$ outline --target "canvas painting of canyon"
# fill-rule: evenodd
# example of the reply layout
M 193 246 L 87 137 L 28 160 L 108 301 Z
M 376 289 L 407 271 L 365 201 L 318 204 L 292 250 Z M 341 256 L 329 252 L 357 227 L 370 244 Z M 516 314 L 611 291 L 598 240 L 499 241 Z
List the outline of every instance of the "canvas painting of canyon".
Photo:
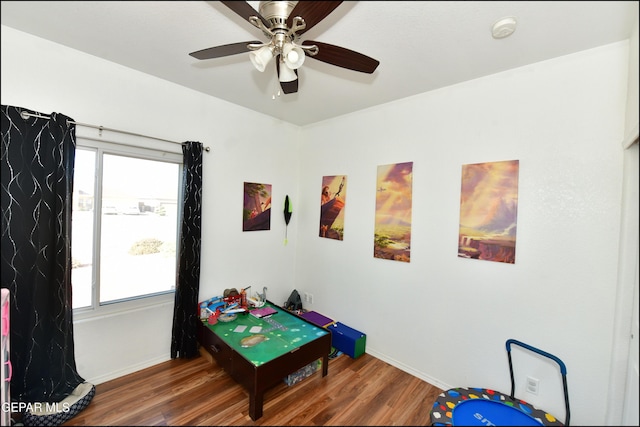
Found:
M 475 259 L 514 264 L 516 251 L 519 164 L 519 160 L 512 160 L 462 165 L 462 170 L 458 248 L 458 257 Z
M 412 176 L 413 162 L 406 162 L 379 166 L 377 171 L 375 224 L 374 241 L 374 257 L 410 263 L 410 253 L 412 214 Z

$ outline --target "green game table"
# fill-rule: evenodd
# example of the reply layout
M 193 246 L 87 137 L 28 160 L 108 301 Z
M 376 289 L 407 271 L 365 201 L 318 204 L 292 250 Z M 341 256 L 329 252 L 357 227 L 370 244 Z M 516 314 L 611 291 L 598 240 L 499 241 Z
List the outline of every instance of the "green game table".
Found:
M 276 309 L 277 313 L 265 318 L 259 319 L 248 313 L 238 313 L 236 320 L 209 325 L 206 321 L 198 323 L 198 338 L 201 345 L 211 354 L 218 364 L 240 384 L 248 390 L 250 397 L 249 414 L 252 420 L 262 417 L 264 395 L 265 391 L 279 383 L 288 375 L 322 357 L 322 377 L 328 374 L 328 356 L 331 350 L 331 336 L 330 332 L 268 301 L 265 305 Z

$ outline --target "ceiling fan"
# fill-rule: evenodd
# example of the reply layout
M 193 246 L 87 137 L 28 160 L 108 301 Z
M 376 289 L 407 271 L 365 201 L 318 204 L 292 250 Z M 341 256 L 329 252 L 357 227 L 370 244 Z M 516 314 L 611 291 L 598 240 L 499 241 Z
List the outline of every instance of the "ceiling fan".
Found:
M 260 1 L 258 13 L 247 1 L 221 1 L 224 5 L 262 31 L 269 41 L 265 43 L 258 41 L 247 41 L 217 46 L 193 52 L 188 54 L 197 59 L 204 60 L 218 58 L 248 52 L 253 64 L 261 73 L 272 59 L 276 58 L 276 69 L 281 88 L 285 94 L 298 92 L 298 69 L 303 63 L 306 56 L 340 67 L 364 73 L 373 73 L 379 64 L 379 61 L 360 53 L 342 47 L 316 41 L 306 41 L 299 43 L 300 36 L 320 22 L 340 5 L 343 1 Z

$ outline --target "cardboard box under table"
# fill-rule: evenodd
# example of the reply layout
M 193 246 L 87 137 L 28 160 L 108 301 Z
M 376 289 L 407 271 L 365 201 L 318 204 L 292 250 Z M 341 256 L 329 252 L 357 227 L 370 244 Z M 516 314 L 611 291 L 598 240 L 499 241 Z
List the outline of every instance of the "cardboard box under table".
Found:
M 332 339 L 332 346 L 353 358 L 359 357 L 365 352 L 366 342 L 366 334 L 338 322 L 328 325 L 327 329 L 331 331 Z

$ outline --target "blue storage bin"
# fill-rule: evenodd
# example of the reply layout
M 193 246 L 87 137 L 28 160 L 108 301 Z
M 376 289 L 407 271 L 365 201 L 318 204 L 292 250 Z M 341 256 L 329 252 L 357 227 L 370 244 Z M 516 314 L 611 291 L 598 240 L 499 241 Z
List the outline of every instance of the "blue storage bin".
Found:
M 331 331 L 332 337 L 332 346 L 353 358 L 359 357 L 365 353 L 366 341 L 366 334 L 347 326 L 339 322 L 337 322 L 326 327 Z

